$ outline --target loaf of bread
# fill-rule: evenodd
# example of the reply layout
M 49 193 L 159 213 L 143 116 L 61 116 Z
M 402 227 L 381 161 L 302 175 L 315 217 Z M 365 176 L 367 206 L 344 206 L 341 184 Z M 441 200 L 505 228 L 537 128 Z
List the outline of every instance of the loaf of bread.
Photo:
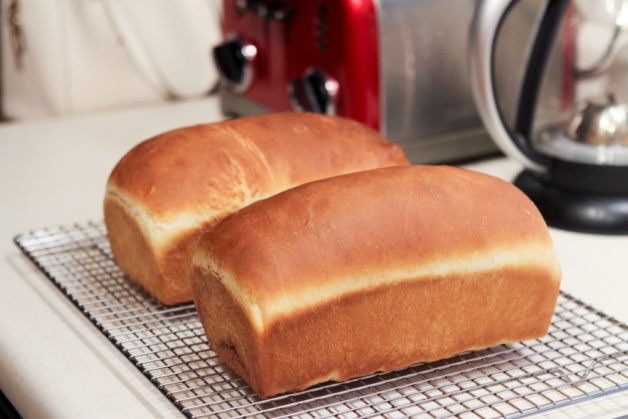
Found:
M 448 357 L 461 352 L 546 335 L 559 293 L 560 271 L 552 242 L 542 216 L 530 200 L 511 184 L 490 176 L 447 166 L 404 166 L 366 171 L 309 183 L 255 203 L 226 218 L 201 238 L 190 270 L 196 306 L 211 348 L 262 398 L 307 387 L 330 380 L 336 381 Z
M 306 113 L 277 113 L 176 129 L 146 140 L 129 151 L 116 165 L 108 180 L 104 205 L 104 216 L 112 253 L 121 270 L 165 305 L 192 300 L 188 274 L 192 254 L 200 234 L 230 213 L 252 202 L 306 182 L 355 171 L 408 163 L 400 147 L 388 141 L 375 131 L 349 119 Z

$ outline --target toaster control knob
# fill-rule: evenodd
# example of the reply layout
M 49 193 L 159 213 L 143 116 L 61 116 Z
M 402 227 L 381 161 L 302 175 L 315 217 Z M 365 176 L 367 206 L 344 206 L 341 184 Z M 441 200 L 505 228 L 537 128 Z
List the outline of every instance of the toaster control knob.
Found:
M 337 81 L 329 77 L 321 69 L 311 69 L 306 72 L 304 76 L 291 82 L 288 87 L 290 98 L 294 108 L 299 111 L 308 111 L 328 114 L 332 115 L 336 113 L 336 101 L 339 87 Z
M 253 44 L 245 43 L 236 37 L 229 40 L 215 47 L 212 52 L 214 61 L 221 75 L 222 82 L 226 85 L 227 89 L 235 93 L 243 93 L 248 89 L 252 81 L 253 75 L 253 70 L 252 63 L 257 54 L 257 49 Z

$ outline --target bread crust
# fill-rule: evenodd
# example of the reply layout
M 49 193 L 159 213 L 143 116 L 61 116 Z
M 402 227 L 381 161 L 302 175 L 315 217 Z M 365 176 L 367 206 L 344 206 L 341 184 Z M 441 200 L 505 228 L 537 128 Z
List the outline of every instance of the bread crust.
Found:
M 379 167 L 409 164 L 401 148 L 364 125 L 347 119 L 316 114 L 287 112 L 230 120 L 217 123 L 196 125 L 166 132 L 142 142 L 129 151 L 116 165 L 108 180 L 104 203 L 104 216 L 114 258 L 126 274 L 164 304 L 174 304 L 192 300 L 188 276 L 190 260 L 200 234 L 229 214 L 250 203 L 305 182 L 351 172 Z
M 300 389 L 328 380 L 340 380 L 446 357 L 463 351 L 543 336 L 547 331 L 558 296 L 560 270 L 545 222 L 530 200 L 514 186 L 492 177 L 452 167 L 410 166 L 367 171 L 306 184 L 251 205 L 230 216 L 201 238 L 191 273 L 197 308 L 212 348 L 263 397 Z

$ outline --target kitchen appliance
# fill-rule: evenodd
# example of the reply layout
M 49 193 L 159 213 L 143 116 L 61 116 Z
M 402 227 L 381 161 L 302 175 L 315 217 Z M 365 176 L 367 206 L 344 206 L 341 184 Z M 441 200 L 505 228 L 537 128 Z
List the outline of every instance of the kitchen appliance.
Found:
M 497 149 L 489 137 L 476 110 L 468 80 L 467 63 L 468 34 L 476 0 L 224 0 L 222 28 L 226 40 L 212 52 L 222 78 L 221 96 L 223 111 L 228 114 L 245 115 L 274 110 L 305 110 L 351 117 L 381 131 L 385 136 L 401 145 L 412 162 L 447 162 L 495 153 Z M 537 0 L 531 0 L 520 6 L 508 29 L 508 41 L 514 45 L 525 44 L 530 27 L 536 19 Z M 519 56 L 508 56 L 509 48 L 504 48 L 501 61 L 510 72 L 517 72 L 523 62 Z M 507 82 L 500 86 L 500 99 L 510 103 L 515 91 Z
M 600 1 L 596 0 L 546 0 L 527 58 L 514 123 L 508 124 L 496 98 L 494 47 L 500 37 L 500 27 L 517 0 L 484 0 L 479 3 L 472 26 L 469 58 L 474 96 L 484 123 L 497 144 L 504 152 L 520 161 L 526 167 L 515 182 L 537 205 L 550 225 L 571 230 L 597 233 L 628 234 L 628 68 L 626 35 L 628 7 L 623 0 Z M 539 101 L 553 81 L 547 79 L 548 68 L 557 55 L 561 56 L 568 82 L 567 97 L 552 109 L 541 108 Z M 562 46 L 556 47 L 557 38 Z

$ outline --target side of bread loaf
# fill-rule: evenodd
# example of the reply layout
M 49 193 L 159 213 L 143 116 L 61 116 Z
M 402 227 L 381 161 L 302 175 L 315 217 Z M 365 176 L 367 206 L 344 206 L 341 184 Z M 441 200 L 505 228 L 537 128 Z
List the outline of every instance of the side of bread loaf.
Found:
M 131 150 L 118 162 L 108 179 L 104 204 L 104 217 L 114 258 L 125 273 L 163 303 L 171 304 L 192 300 L 191 290 L 187 276 L 192 254 L 200 233 L 234 211 L 255 201 L 305 182 L 360 170 L 408 163 L 400 147 L 388 141 L 375 131 L 353 120 L 316 114 L 287 112 L 271 114 L 187 127 L 167 132 L 142 142 Z
M 419 362 L 440 359 L 469 350 L 546 335 L 558 296 L 560 272 L 552 242 L 542 216 L 529 199 L 510 183 L 478 173 L 446 166 L 406 166 L 360 172 L 306 184 L 255 203 L 230 216 L 201 238 L 191 272 L 197 309 L 212 348 L 262 397 L 300 389 L 329 380 L 342 380 L 379 371 L 397 369 Z

